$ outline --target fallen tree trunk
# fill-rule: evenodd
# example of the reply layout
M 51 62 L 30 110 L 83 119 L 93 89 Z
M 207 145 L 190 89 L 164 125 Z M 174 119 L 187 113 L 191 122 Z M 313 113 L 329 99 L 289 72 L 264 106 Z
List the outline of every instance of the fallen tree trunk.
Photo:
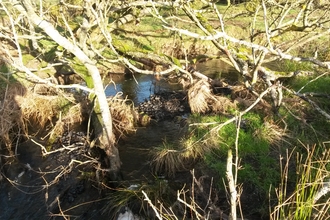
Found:
M 91 82 L 86 82 L 87 85 L 92 88 L 94 93 L 89 94 L 89 100 L 94 101 L 93 116 L 93 123 L 94 129 L 98 142 L 100 148 L 104 149 L 110 161 L 110 173 L 112 180 L 116 180 L 119 178 L 120 166 L 120 159 L 118 150 L 114 144 L 115 137 L 114 136 L 112 126 L 112 119 L 105 93 L 104 92 L 104 88 L 100 73 L 96 65 L 81 49 L 59 33 L 53 25 L 36 14 L 30 0 L 24 0 L 20 1 L 12 1 L 13 6 L 30 21 L 35 25 L 40 28 L 51 38 L 58 44 L 76 56 L 79 60 L 87 68 L 89 76 L 82 77 L 86 80 L 91 77 Z

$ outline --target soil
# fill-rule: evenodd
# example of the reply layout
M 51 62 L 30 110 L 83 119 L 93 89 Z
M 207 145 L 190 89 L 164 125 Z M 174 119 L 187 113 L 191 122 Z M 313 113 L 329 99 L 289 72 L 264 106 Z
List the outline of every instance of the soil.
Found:
M 66 146 L 66 149 L 43 157 L 40 146 L 31 141 L 20 144 L 17 149 L 18 154 L 17 159 L 7 162 L 3 167 L 2 180 L 0 186 L 0 203 L 3 211 L 0 214 L 0 219 L 63 219 L 61 212 L 73 219 L 108 219 L 108 217 L 103 215 L 101 209 L 104 205 L 103 194 L 99 187 L 95 177 L 95 167 L 99 163 L 92 158 L 96 158 L 95 151 L 90 149 L 85 140 L 85 134 L 81 132 L 72 132 L 65 135 L 55 144 L 48 150 L 55 151 Z M 37 140 L 41 143 L 43 141 Z M 87 161 L 93 160 L 93 162 Z

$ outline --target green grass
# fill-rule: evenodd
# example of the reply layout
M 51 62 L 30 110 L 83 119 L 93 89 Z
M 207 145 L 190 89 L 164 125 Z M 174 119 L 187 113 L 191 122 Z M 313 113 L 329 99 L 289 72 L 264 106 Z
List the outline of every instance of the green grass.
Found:
M 329 181 L 326 179 L 329 174 L 328 163 L 330 154 L 325 144 L 321 145 L 315 145 L 311 146 L 305 145 L 301 146 L 302 151 L 296 154 L 294 153 L 290 156 L 288 155 L 282 170 L 282 178 L 280 187 L 277 189 L 278 193 L 278 205 L 272 208 L 271 219 L 329 219 L 329 196 L 324 196 L 317 199 L 316 195 L 322 187 L 324 181 Z M 292 163 L 296 163 L 295 165 L 296 169 L 293 169 Z M 292 182 L 292 173 L 296 178 Z M 290 187 L 294 183 L 295 188 Z
M 330 76 L 325 76 L 318 78 L 320 79 L 315 80 L 316 76 L 312 76 L 308 77 L 297 77 L 293 80 L 290 83 L 290 87 L 296 91 L 301 89 L 303 87 L 304 87 L 303 90 L 301 90 L 301 93 L 308 92 L 313 92 L 317 93 L 330 94 Z
M 275 71 L 282 72 L 286 72 L 286 73 L 290 72 L 301 71 L 313 71 L 314 69 L 314 68 L 311 63 L 307 62 L 298 62 L 289 60 L 285 60 L 279 61 L 281 60 L 276 60 L 276 61 L 269 63 L 266 64 L 266 66 Z
M 238 152 L 240 160 L 240 164 L 241 168 L 238 172 L 238 184 L 243 184 L 243 188 L 248 190 L 248 192 L 253 194 L 262 200 L 267 201 L 270 186 L 274 185 L 278 185 L 280 177 L 279 166 L 278 166 L 277 158 L 270 155 L 274 155 L 272 145 L 274 146 L 273 139 L 267 138 L 268 132 L 267 124 L 258 113 L 250 112 L 242 117 L 241 128 L 239 132 L 239 139 Z M 219 130 L 218 137 L 214 134 L 208 135 L 209 129 L 213 128 L 211 127 L 199 126 L 193 130 L 194 134 L 192 138 L 197 139 L 203 137 L 206 142 L 207 142 L 211 135 L 215 140 L 211 141 L 214 146 L 211 150 L 204 153 L 203 161 L 212 170 L 217 173 L 218 177 L 226 179 L 226 162 L 228 149 L 233 149 L 235 145 L 236 134 L 237 130 L 235 123 L 231 123 L 223 127 Z M 194 122 L 206 123 L 217 122 L 222 122 L 227 121 L 225 117 L 216 115 L 210 116 L 193 115 L 192 117 Z M 256 211 L 266 213 L 268 210 L 268 203 L 265 202 L 254 208 L 251 213 Z M 223 186 L 220 181 L 216 187 L 223 188 Z

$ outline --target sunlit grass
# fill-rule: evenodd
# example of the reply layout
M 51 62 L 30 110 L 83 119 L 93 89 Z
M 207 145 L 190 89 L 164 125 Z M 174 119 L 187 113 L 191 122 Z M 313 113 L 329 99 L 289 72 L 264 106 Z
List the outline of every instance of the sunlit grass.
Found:
M 289 132 L 278 125 L 274 123 L 269 123 L 271 122 L 266 121 L 259 129 L 255 130 L 254 135 L 257 139 L 261 140 L 265 140 L 268 143 L 279 148 L 285 143 L 290 144 L 290 142 L 289 138 L 291 138 Z
M 272 210 L 271 219 L 321 219 L 329 219 L 330 200 L 328 194 L 330 191 L 328 175 L 329 176 L 328 162 L 330 159 L 330 152 L 327 148 L 328 144 L 323 142 L 323 146 L 304 146 L 305 152 L 295 154 L 287 152 L 286 158 L 280 161 L 282 166 L 281 182 L 280 186 L 276 190 L 277 194 L 278 204 Z M 297 176 L 295 189 L 290 189 L 291 184 L 290 177 L 295 172 Z M 296 163 L 296 168 L 295 170 L 291 163 Z
M 312 92 L 317 93 L 328 94 L 330 93 L 330 89 L 329 85 L 330 81 L 330 76 L 328 75 L 321 77 L 320 78 L 315 80 L 315 76 L 298 77 L 291 81 L 289 86 L 295 90 L 299 90 L 302 88 L 301 92 Z

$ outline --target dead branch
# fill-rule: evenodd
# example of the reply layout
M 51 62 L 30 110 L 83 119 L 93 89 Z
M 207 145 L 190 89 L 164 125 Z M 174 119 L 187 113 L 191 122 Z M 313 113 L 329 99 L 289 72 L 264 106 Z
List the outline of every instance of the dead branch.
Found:
M 231 205 L 230 219 L 237 219 L 237 215 L 236 208 L 237 204 L 236 202 L 237 196 L 236 185 L 234 179 L 232 170 L 233 164 L 232 159 L 233 161 L 232 155 L 232 151 L 230 150 L 228 150 L 227 165 L 226 174 L 228 182 L 230 197 L 230 207 Z
M 234 43 L 241 45 L 243 45 L 254 50 L 264 52 L 264 53 L 269 55 L 270 54 L 280 59 L 284 59 L 289 60 L 300 62 L 310 62 L 317 65 L 318 66 L 328 69 L 330 69 L 330 62 L 322 62 L 314 58 L 308 57 L 299 57 L 285 53 L 282 50 L 269 48 L 264 46 L 242 40 L 240 40 L 230 36 L 223 32 L 215 31 L 215 34 L 209 35 L 204 36 L 190 31 L 174 27 L 164 26 L 164 28 L 178 32 L 178 33 L 186 35 L 196 39 L 212 41 L 213 40 L 217 40 L 222 38 Z M 330 29 L 329 29 L 324 33 L 326 34 L 330 34 Z M 240 70 L 240 68 L 234 68 Z
M 268 88 L 260 94 L 254 102 L 253 104 L 252 104 L 247 108 L 239 113 L 238 116 L 232 117 L 232 118 L 227 120 L 226 122 L 222 123 L 218 122 L 202 123 L 192 123 L 188 125 L 190 126 L 207 126 L 221 124 L 211 129 L 214 130 L 220 130 L 222 127 L 227 125 L 237 120 L 237 118 L 242 116 L 248 112 L 259 103 L 266 94 L 274 87 L 277 87 L 274 85 Z
M 303 93 L 299 93 L 285 87 L 282 87 L 287 91 L 296 96 L 307 102 L 313 107 L 322 115 L 328 120 L 330 120 L 330 114 L 329 114 L 321 108 L 313 101 L 307 97 L 307 95 Z

